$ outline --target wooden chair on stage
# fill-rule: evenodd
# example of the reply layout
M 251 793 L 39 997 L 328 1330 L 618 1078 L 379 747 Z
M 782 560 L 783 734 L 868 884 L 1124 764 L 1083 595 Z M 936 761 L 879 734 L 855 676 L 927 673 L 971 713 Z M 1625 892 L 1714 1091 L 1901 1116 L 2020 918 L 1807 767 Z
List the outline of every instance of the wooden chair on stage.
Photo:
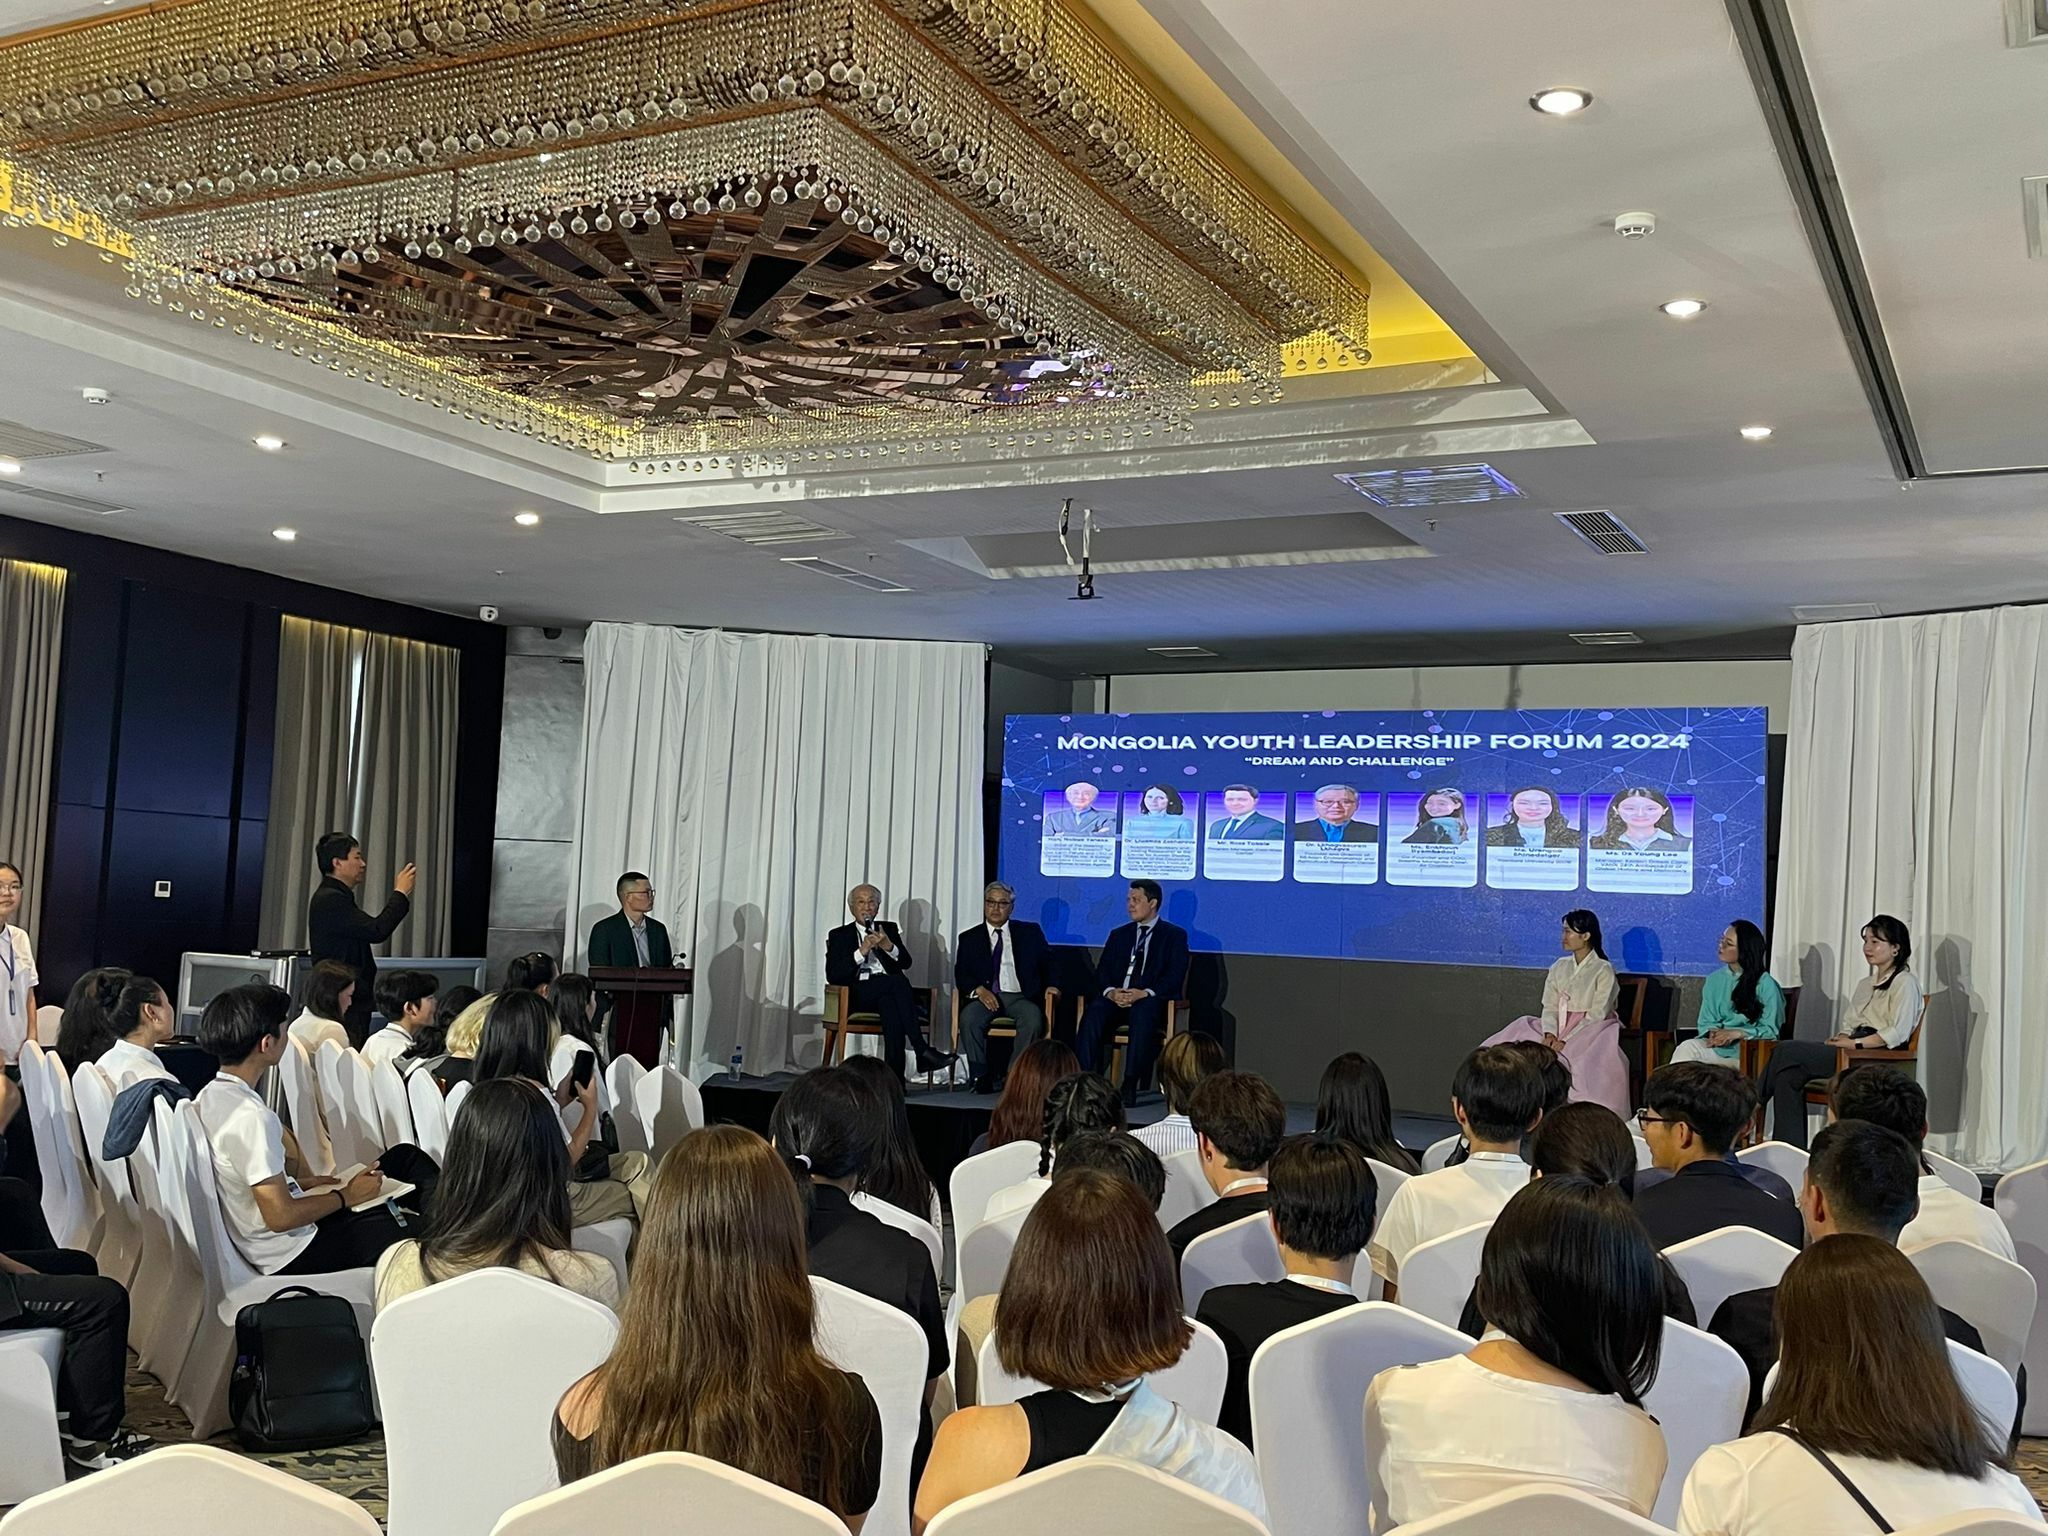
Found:
M 880 1014 L 870 1011 L 852 1011 L 849 985 L 827 985 L 824 990 L 823 1005 L 824 1038 L 821 1065 L 836 1065 L 844 1056 L 846 1039 L 857 1036 L 880 1038 L 883 1034 Z M 912 987 L 913 995 L 923 995 L 927 1035 L 937 1016 L 937 987 Z M 926 1072 L 923 1079 L 929 1084 L 932 1075 Z
M 1795 1038 L 1797 1012 L 1801 988 L 1783 988 L 1784 1008 L 1779 1036 L 1775 1039 L 1744 1039 L 1738 1043 L 1738 1069 L 1758 1087 L 1758 1106 L 1751 1119 L 1745 1141 L 1752 1146 L 1765 1140 L 1766 1105 L 1762 1098 L 1761 1087 L 1764 1071 L 1779 1040 Z
M 1923 996 L 1921 1007 L 1912 1032 L 1904 1044 L 1896 1048 L 1866 1048 L 1836 1047 L 1835 1074 L 1870 1064 L 1916 1064 L 1927 1011 L 1927 999 Z M 1742 1060 L 1745 1071 L 1749 1070 L 1750 1043 L 1760 1048 L 1753 1077 L 1760 1085 L 1777 1041 L 1745 1042 Z M 1827 1108 L 1830 1103 L 1830 1078 L 1817 1078 L 1808 1083 L 1804 1098 L 1805 1106 Z M 1791 1039 L 1798 988 L 1786 992 L 1786 1016 L 1780 1039 Z M 1760 1137 L 1764 1108 L 1760 1105 L 1754 1125 L 1754 1134 Z
M 1125 1054 L 1129 1043 L 1129 1023 L 1127 1011 L 1119 1021 L 1111 1040 L 1111 1057 L 1109 1075 L 1111 1081 L 1121 1087 Z M 1185 987 L 1181 995 L 1167 1000 L 1164 1025 L 1160 1045 L 1182 1031 L 1187 1010 Z M 1081 1019 L 1091 998 L 1084 995 L 1078 998 L 1075 1019 L 1075 1034 L 1077 1038 Z
M 1059 988 L 1048 986 L 1041 1001 L 1047 1038 L 1052 1037 L 1057 1019 L 1057 1006 L 1061 993 Z M 963 989 L 956 986 L 952 992 L 952 1006 L 951 1050 L 957 1055 L 962 1051 L 960 1019 L 963 1005 Z M 989 1041 L 1000 1039 L 1015 1040 L 1017 1031 L 1013 1020 L 1003 1014 L 998 1014 L 991 1019 L 985 1038 Z
M 1618 989 L 1616 1012 L 1622 1023 L 1620 1037 L 1623 1042 L 1636 1041 L 1639 1046 L 1639 1065 L 1631 1065 L 1631 1102 L 1641 1104 L 1645 1079 L 1657 1069 L 1657 1056 L 1667 1032 L 1661 1029 L 1644 1030 L 1643 1018 L 1650 987 L 1649 976 L 1629 974 L 1617 976 Z

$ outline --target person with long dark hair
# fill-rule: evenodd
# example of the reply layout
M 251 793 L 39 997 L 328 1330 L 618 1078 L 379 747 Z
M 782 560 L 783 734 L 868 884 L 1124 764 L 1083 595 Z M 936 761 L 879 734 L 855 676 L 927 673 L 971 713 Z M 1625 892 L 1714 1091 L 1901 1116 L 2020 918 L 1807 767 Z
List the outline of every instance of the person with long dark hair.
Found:
M 618 1339 L 608 1361 L 570 1387 L 556 1410 L 552 1431 L 558 1474 L 564 1484 L 652 1453 L 678 1451 L 699 1455 L 771 1482 L 829 1509 L 856 1534 L 879 1493 L 884 1435 L 874 1399 L 860 1378 L 832 1367 L 815 1345 L 816 1303 L 805 1262 L 804 1220 L 796 1190 L 770 1147 L 756 1133 L 737 1126 L 714 1126 L 693 1132 L 670 1150 L 654 1183 Z
M 1402 839 L 1405 844 L 1422 845 L 1466 845 L 1472 840 L 1472 831 L 1468 821 L 1466 797 L 1460 789 L 1446 786 L 1430 789 L 1418 803 L 1415 829 Z
M 289 1036 L 305 1047 L 309 1056 L 316 1057 L 321 1043 L 331 1040 L 344 1049 L 353 1049 L 346 1021 L 355 1010 L 358 981 L 356 971 L 338 960 L 320 960 L 309 969 L 303 985 L 300 1012 L 290 1021 Z M 368 1016 L 367 999 L 361 1012 L 366 1027 Z
M 1487 847 L 1579 848 L 1583 838 L 1563 812 L 1556 792 L 1547 786 L 1531 785 L 1517 789 L 1510 795 L 1507 812 L 1501 823 L 1488 829 L 1484 838 Z
M 1540 1483 L 1565 1485 L 1647 1517 L 1655 1502 L 1668 1459 L 1663 1432 L 1641 1405 L 1657 1374 L 1665 1317 L 1657 1255 L 1624 1194 L 1611 1184 L 1562 1175 L 1533 1181 L 1508 1201 L 1491 1227 L 1483 1251 L 1476 1299 L 1487 1333 L 1469 1353 L 1382 1372 L 1367 1391 L 1365 1429 L 1374 1527 L 1380 1530 L 1429 1517 L 1509 1489 Z
M 1045 1098 L 1055 1083 L 1079 1071 L 1078 1061 L 1072 1048 L 1064 1042 L 1040 1038 L 1014 1057 L 1005 1086 L 991 1115 L 989 1131 L 970 1148 L 970 1154 L 1019 1141 L 1037 1139 L 1042 1129 Z
M 144 1080 L 178 1081 L 156 1052 L 156 1048 L 171 1037 L 175 1026 L 175 1012 L 162 987 L 150 977 L 129 976 L 119 993 L 109 1017 L 109 1024 L 118 1036 L 96 1061 L 117 1097 L 125 1088 Z
M 1390 1097 L 1383 1072 L 1371 1058 L 1359 1052 L 1346 1052 L 1333 1059 L 1326 1067 L 1319 1083 L 1315 1127 L 1316 1133 L 1348 1140 L 1368 1157 L 1410 1175 L 1422 1172 L 1418 1160 L 1395 1139 Z
M 1762 930 L 1746 919 L 1735 919 L 1721 935 L 1718 952 L 1722 967 L 1705 978 L 1693 1037 L 1680 1043 L 1673 1052 L 1673 1062 L 1697 1061 L 1731 1067 L 1739 1067 L 1739 1046 L 1744 1039 L 1775 1040 L 1781 1031 L 1784 1017 L 1785 995 L 1768 970 L 1768 951 Z
M 1809 1533 L 1901 1529 L 1968 1512 L 1999 1512 L 2041 1524 L 2041 1508 L 2014 1472 L 1996 1433 L 1980 1418 L 1955 1375 L 1942 1318 L 1928 1287 L 1908 1259 L 1880 1236 L 1842 1233 L 1813 1244 L 1786 1268 L 1775 1292 L 1775 1331 L 1779 1344 L 1778 1374 L 1749 1436 L 1708 1449 L 1695 1464 L 1684 1485 L 1678 1529 L 1689 1536 L 1805 1536 Z
M 1677 830 L 1674 807 L 1667 793 L 1653 786 L 1630 786 L 1611 796 L 1603 829 L 1589 844 L 1590 848 L 1617 851 L 1689 851 L 1693 841 Z
M 1858 1050 L 1902 1047 L 1918 1029 L 1925 1004 L 1918 978 L 1908 968 L 1913 946 L 1907 925 L 1895 916 L 1877 913 L 1861 929 L 1862 954 L 1870 973 L 1859 982 L 1834 1034 L 1823 1041 L 1779 1041 L 1765 1072 L 1762 1091 L 1772 1110 L 1772 1137 L 1803 1149 L 1808 1142 L 1806 1091 L 1809 1085 L 1834 1075 L 1838 1050 L 1847 1049 L 1850 1068 L 1856 1067 Z
M 53 1049 L 72 1074 L 84 1063 L 98 1060 L 121 1037 L 111 1018 L 121 994 L 134 973 L 120 966 L 90 969 L 77 977 L 66 999 Z
M 616 1309 L 620 1300 L 616 1272 L 607 1260 L 570 1249 L 569 1161 L 552 1099 L 531 1084 L 511 1077 L 476 1084 L 452 1124 L 436 1194 L 419 1236 L 395 1244 L 379 1259 L 375 1279 L 378 1310 L 412 1291 L 483 1268 L 511 1268 L 550 1281 Z
M 1147 787 L 1140 797 L 1140 810 L 1124 818 L 1123 833 L 1126 840 L 1159 840 L 1193 842 L 1195 824 L 1186 816 L 1184 803 L 1179 791 L 1169 785 L 1155 784 Z
M 874 1101 L 879 1131 L 874 1153 L 858 1189 L 942 1230 L 942 1215 L 936 1189 L 920 1157 L 911 1132 L 903 1082 L 879 1056 L 857 1055 L 845 1060 L 840 1066 L 868 1091 Z
M 549 1062 L 549 1077 L 557 1086 L 574 1072 L 578 1057 L 587 1054 L 593 1058 L 592 1072 L 600 1116 L 612 1113 L 612 1106 L 603 1073 L 604 1055 L 598 1044 L 599 997 L 590 979 L 581 973 L 569 972 L 556 976 L 544 995 L 552 1006 L 557 1031 Z
M 1035 1174 L 991 1194 L 981 1220 L 988 1221 L 1031 1205 L 1046 1192 L 1059 1149 L 1073 1137 L 1084 1134 L 1127 1129 L 1125 1108 L 1116 1087 L 1098 1073 L 1077 1072 L 1057 1082 L 1046 1097 L 1039 1142 L 1039 1161 Z
M 1620 1046 L 1621 1022 L 1616 1012 L 1620 986 L 1614 967 L 1605 954 L 1600 918 L 1589 909 L 1575 909 L 1564 914 L 1561 932 L 1562 954 L 1545 976 L 1540 1015 L 1524 1015 L 1482 1042 L 1489 1045 L 1538 1040 L 1562 1056 L 1572 1072 L 1571 1100 L 1602 1103 L 1624 1118 L 1629 1113 L 1628 1068 Z

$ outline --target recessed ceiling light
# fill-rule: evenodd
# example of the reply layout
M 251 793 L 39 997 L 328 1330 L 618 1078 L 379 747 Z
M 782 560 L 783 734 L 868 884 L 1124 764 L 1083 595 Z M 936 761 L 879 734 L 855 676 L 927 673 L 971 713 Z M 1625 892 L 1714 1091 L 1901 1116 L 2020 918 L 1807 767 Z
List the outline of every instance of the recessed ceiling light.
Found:
M 540 514 L 530 511 L 521 511 L 515 515 L 514 522 L 523 527 L 530 527 L 537 526 L 541 521 Z
M 276 452 L 281 451 L 287 446 L 284 439 L 273 434 L 260 434 L 253 439 L 254 443 L 260 450 L 268 452 Z
M 23 466 L 19 461 L 7 458 L 0 458 L 0 475 L 17 475 L 21 473 Z
M 1772 436 L 1773 430 L 1769 425 L 1756 424 L 1742 427 L 1739 434 L 1746 440 L 1753 441 L 1761 441 Z
M 1692 298 L 1677 298 L 1663 303 L 1659 307 L 1665 315 L 1679 319 L 1688 319 L 1698 315 L 1707 307 L 1707 302 Z
M 292 542 L 296 540 L 297 536 L 296 530 L 286 527 L 272 529 L 272 537 L 282 542 Z
M 1548 88 L 1530 97 L 1530 105 L 1540 113 L 1556 116 L 1568 116 L 1582 111 L 1590 105 L 1593 98 L 1589 92 L 1575 88 Z

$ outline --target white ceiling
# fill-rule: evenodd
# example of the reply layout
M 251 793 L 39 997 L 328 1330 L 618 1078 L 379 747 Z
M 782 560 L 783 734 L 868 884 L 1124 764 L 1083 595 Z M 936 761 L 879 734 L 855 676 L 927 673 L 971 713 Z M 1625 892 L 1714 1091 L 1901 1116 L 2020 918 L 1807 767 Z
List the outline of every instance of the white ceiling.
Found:
M 0 0 L 0 37 L 81 19 L 106 16 L 131 7 L 117 4 L 117 0 Z
M 1720 0 L 1378 0 L 1149 0 L 1152 12 L 1513 389 L 1331 399 L 1204 417 L 1197 445 L 1178 456 L 1150 450 L 1111 479 L 1098 459 L 1077 472 L 1054 449 L 947 473 L 847 470 L 774 484 L 649 485 L 457 423 L 125 300 L 116 270 L 26 232 L 0 232 L 0 417 L 105 443 L 109 454 L 34 462 L 20 481 L 131 507 L 108 518 L 57 511 L 0 488 L 0 510 L 453 611 L 494 604 L 513 622 L 611 619 L 989 641 L 1014 658 L 1064 670 L 1126 672 L 1160 666 L 1145 647 L 1200 642 L 1242 666 L 1572 657 L 1566 631 L 1635 629 L 1662 654 L 1782 654 L 1793 604 L 1869 601 L 1898 612 L 2048 598 L 2039 479 L 1895 482 Z M 1104 576 L 1086 605 L 1065 578 L 990 580 L 905 542 L 1042 531 L 1049 550 L 1062 496 L 1093 504 L 1104 558 L 1143 544 L 1142 526 L 1364 509 L 1332 471 L 1394 461 L 1484 457 L 1528 491 L 1525 501 L 1383 517 L 1433 558 Z M 1958 393 L 1953 421 L 1940 410 L 1960 359 L 1979 394 L 2010 392 L 2006 439 L 2022 433 L 2041 347 L 1976 341 L 2012 320 L 2012 295 L 1976 268 L 1947 269 L 1953 315 L 1930 329 L 1956 355 L 1922 362 L 1912 322 L 1929 295 L 1897 286 L 1852 174 L 1867 153 L 1858 139 L 1837 154 L 1923 436 L 1960 461 L 1984 462 L 1962 427 L 1986 413 Z M 724 503 L 788 506 L 851 537 L 797 549 L 891 578 L 911 592 L 868 594 L 672 519 Z M 2019 115 L 1922 145 L 1916 180 L 1965 179 L 1988 137 L 2024 140 Z M 1650 544 L 1648 557 L 1598 558 L 1555 522 L 1553 512 L 1609 507 Z M 1824 36 L 1803 34 L 1832 131 L 1865 87 Z M 1595 91 L 1595 107 L 1572 121 L 1537 117 L 1525 98 L 1558 82 Z M 1611 233 L 1614 214 L 1637 207 L 1658 214 L 1657 235 L 1628 243 Z M 1898 137 L 1868 146 L 1878 187 L 1907 174 Z M 1986 45 L 1999 54 L 1996 0 L 1959 0 Z M 1673 323 L 1654 306 L 1680 294 L 1710 301 L 1698 320 Z M 1315 425 L 1315 446 L 1242 442 Z M 2008 236 L 2017 239 L 2018 184 L 2002 169 Z M 259 454 L 248 439 L 270 429 L 291 440 L 286 454 Z M 1743 443 L 1736 428 L 1760 420 L 1777 429 L 1768 443 Z M 86 410 L 79 386 L 109 388 L 113 404 Z M 533 531 L 510 524 L 521 507 L 544 514 Z

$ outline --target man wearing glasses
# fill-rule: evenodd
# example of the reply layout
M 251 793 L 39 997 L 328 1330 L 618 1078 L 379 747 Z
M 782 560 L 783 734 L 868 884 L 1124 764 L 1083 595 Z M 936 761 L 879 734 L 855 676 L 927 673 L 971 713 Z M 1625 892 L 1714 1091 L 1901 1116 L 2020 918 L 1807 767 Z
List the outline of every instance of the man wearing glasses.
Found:
M 646 968 L 670 966 L 675 963 L 667 927 L 650 916 L 655 897 L 648 875 L 630 870 L 619 877 L 616 888 L 621 910 L 596 922 L 588 936 L 588 967 Z
M 956 950 L 955 985 L 962 998 L 960 1013 L 961 1036 L 973 1073 L 974 1092 L 999 1092 L 1005 1075 L 996 1075 L 989 1060 L 987 1034 L 994 1018 L 1008 1016 L 1016 1030 L 1010 1060 L 1047 1032 L 1042 1002 L 1048 985 L 1049 948 L 1039 924 L 1013 918 L 1015 891 L 1003 882 L 992 882 L 984 889 L 983 923 L 961 933 Z

